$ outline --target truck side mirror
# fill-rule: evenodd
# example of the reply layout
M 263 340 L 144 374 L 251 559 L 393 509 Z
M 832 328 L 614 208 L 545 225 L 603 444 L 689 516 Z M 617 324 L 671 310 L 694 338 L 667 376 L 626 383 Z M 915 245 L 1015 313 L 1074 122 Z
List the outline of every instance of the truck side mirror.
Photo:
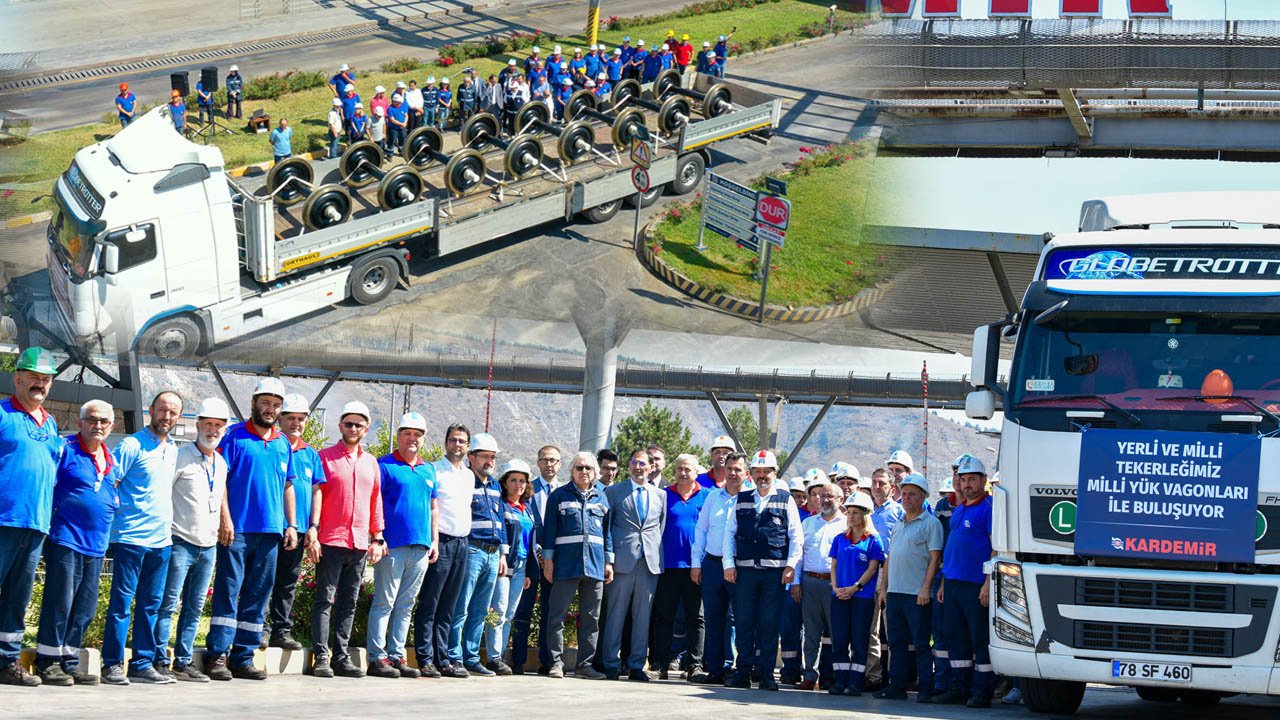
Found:
M 974 333 L 972 350 L 971 383 L 974 388 L 981 389 L 997 388 L 999 349 L 1002 330 L 1007 324 L 1004 320 L 977 328 Z
M 973 391 L 967 394 L 965 404 L 966 415 L 969 419 L 982 420 L 989 420 L 994 416 L 996 397 L 992 390 L 983 389 Z
M 102 245 L 101 266 L 102 272 L 107 275 L 113 275 L 118 272 L 119 266 L 119 248 L 113 243 L 106 243 Z

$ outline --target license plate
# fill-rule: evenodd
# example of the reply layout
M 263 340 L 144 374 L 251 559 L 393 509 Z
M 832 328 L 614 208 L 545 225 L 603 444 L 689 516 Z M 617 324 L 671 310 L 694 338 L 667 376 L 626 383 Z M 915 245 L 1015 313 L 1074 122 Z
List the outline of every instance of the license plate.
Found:
M 1153 663 L 1113 660 L 1112 667 L 1112 678 L 1127 680 L 1143 680 L 1176 683 L 1190 683 L 1192 679 L 1192 667 L 1185 664 Z

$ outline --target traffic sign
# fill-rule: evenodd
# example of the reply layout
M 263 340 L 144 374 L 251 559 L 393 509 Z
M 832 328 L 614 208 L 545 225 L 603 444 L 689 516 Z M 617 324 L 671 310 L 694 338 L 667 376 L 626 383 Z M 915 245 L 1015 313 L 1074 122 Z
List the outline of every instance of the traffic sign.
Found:
M 758 223 L 756 229 L 756 238 L 766 241 L 781 250 L 784 246 L 786 232 L 763 223 Z
M 634 188 L 641 193 L 646 192 L 650 186 L 650 179 L 648 171 L 642 167 L 638 166 L 631 169 L 631 177 Z
M 703 206 L 703 221 L 706 227 L 719 234 L 737 241 L 742 246 L 755 251 L 760 248 L 755 238 L 755 225 L 754 216 L 758 195 L 756 191 L 744 185 L 735 182 L 714 173 L 708 173 L 706 194 Z
M 1077 511 L 1077 505 L 1070 501 L 1062 501 L 1053 505 L 1049 512 L 1049 520 L 1051 528 L 1057 533 L 1063 535 L 1069 535 L 1075 532 Z
M 787 230 L 791 209 L 791 202 L 785 198 L 761 193 L 758 198 L 756 205 L 756 219 L 781 230 Z
M 642 141 L 637 138 L 632 140 L 630 155 L 631 160 L 639 167 L 646 169 L 650 168 L 652 161 L 652 146 L 648 143 Z

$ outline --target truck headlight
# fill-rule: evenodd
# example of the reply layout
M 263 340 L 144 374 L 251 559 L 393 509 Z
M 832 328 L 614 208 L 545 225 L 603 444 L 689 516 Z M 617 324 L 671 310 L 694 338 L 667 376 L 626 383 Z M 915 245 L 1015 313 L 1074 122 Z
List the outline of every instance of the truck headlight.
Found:
M 1005 562 L 997 562 L 996 569 L 998 596 L 998 605 L 1030 627 L 1030 620 L 1020 564 Z
M 1013 624 L 1002 618 L 997 617 L 994 624 L 996 635 L 1000 638 L 1004 640 L 1029 647 L 1034 647 L 1034 639 L 1032 633 Z

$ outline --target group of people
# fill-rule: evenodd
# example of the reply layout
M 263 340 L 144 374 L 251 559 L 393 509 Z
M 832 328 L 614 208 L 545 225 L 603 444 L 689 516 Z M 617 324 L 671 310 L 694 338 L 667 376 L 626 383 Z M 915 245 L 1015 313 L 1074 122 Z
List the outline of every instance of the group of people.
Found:
M 223 85 L 226 91 L 225 117 L 241 119 L 244 84 L 244 77 L 239 73 L 238 66 L 234 64 L 230 66 Z M 118 93 L 114 100 L 114 106 L 121 128 L 127 127 L 137 116 L 139 110 L 137 106 L 138 98 L 126 81 L 118 84 Z M 170 91 L 168 106 L 170 119 L 176 131 L 184 135 L 188 128 L 186 99 L 180 89 L 175 88 Z M 205 88 L 202 79 L 195 84 L 195 96 L 199 123 L 203 124 L 214 121 L 214 88 Z
M 43 404 L 58 368 L 49 352 L 33 346 L 19 356 L 12 397 L 0 405 L 0 683 L 19 685 L 126 684 L 267 678 L 252 662 L 260 644 L 298 651 L 292 606 L 304 558 L 316 568 L 310 623 L 311 675 L 388 678 L 523 674 L 535 605 L 540 606 L 539 673 L 646 682 L 682 667 L 689 681 L 776 691 L 781 683 L 848 696 L 878 687 L 877 697 L 904 698 L 914 685 L 918 700 L 989 706 L 993 681 L 987 646 L 991 512 L 986 468 L 967 454 L 953 464 L 953 479 L 931 504 L 928 483 L 901 449 L 868 477 L 846 462 L 784 481 L 773 452 L 741 453 L 729 435 L 712 440 L 707 469 L 693 454 L 675 457 L 671 483 L 663 483 L 666 453 L 659 447 L 574 453 L 564 469 L 559 447 L 542 446 L 534 468 L 518 457 L 497 465 L 501 450 L 495 437 L 454 423 L 444 430 L 443 458 L 429 463 L 420 457 L 428 430 L 424 415 L 408 411 L 394 427 L 392 452 L 377 458 L 363 448 L 373 417 L 364 402 L 349 402 L 338 416 L 339 441 L 325 448 L 311 448 L 302 436 L 313 408 L 276 378 L 263 378 L 252 393 L 249 420 L 233 424 L 226 401 L 209 397 L 196 409 L 196 442 L 178 446 L 170 433 L 184 412 L 184 398 L 169 390 L 151 400 L 148 426 L 107 448 L 115 410 L 97 399 L 80 407 L 78 432 L 63 438 Z M 113 561 L 100 677 L 79 668 L 79 647 L 95 613 L 103 558 Z M 39 559 L 45 566 L 34 676 L 18 662 L 27 608 Z M 368 666 L 354 664 L 349 646 L 365 564 L 373 565 L 374 593 L 367 626 Z M 573 597 L 578 599 L 578 648 L 574 668 L 564 667 L 564 624 Z M 213 599 L 202 671 L 193 663 L 194 641 L 207 593 Z
M 416 80 L 398 81 L 390 96 L 384 86 L 376 86 L 367 108 L 357 91 L 355 73 L 344 63 L 330 80 L 328 86 L 333 96 L 327 131 L 330 157 L 338 157 L 343 140 L 349 144 L 366 140 L 375 142 L 387 152 L 399 152 L 409 132 L 420 127 L 443 129 L 448 125 L 455 98 L 449 77 L 429 77 L 424 87 L 419 87 Z M 456 103 L 466 116 L 469 108 L 474 108 L 477 91 L 471 77 L 465 77 L 456 92 Z

